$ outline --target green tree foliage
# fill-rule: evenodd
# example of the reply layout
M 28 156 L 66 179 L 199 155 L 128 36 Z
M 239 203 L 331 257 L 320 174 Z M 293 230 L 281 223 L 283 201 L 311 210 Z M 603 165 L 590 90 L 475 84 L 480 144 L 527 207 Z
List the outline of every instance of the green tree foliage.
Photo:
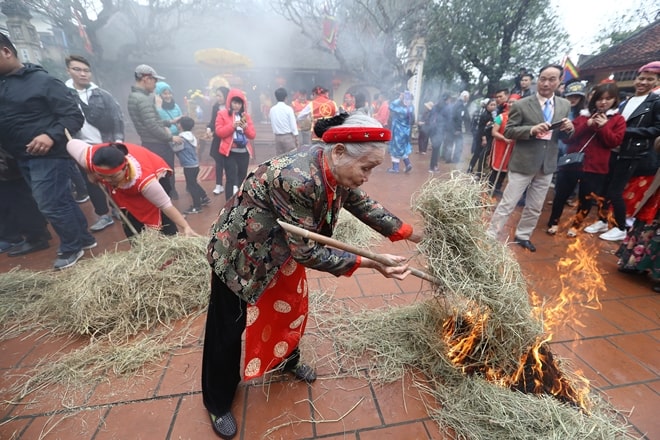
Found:
M 449 81 L 460 80 L 463 87 L 476 84 L 478 92 L 491 93 L 501 86 L 511 86 L 509 82 L 504 83 L 503 79 L 514 75 L 521 66 L 533 71 L 545 64 L 558 61 L 568 48 L 568 37 L 556 14 L 549 6 L 547 1 L 535 0 L 512 0 L 505 2 L 498 0 L 436 0 L 429 13 L 426 37 L 428 45 L 428 55 L 425 67 L 425 77 L 439 77 Z

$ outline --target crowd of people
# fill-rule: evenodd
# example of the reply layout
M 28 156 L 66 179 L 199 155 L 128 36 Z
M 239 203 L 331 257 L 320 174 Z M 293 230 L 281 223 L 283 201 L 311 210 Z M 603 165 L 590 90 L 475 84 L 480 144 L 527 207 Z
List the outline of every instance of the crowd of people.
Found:
M 558 65 L 549 65 L 539 70 L 536 93 L 529 94 L 526 78 L 533 79 L 531 74 L 522 74 L 520 84 L 511 91 L 504 89 L 494 94 L 498 114 L 491 120 L 492 101 L 484 100 L 473 139 L 473 157 L 467 170 L 480 179 L 484 176 L 478 158 L 490 155 L 488 181 L 492 194 L 500 198 L 490 220 L 488 234 L 495 238 L 502 238 L 504 225 L 515 208 L 523 202 L 521 217 L 515 229 L 513 242 L 532 252 L 537 249 L 530 239 L 536 228 L 549 188 L 554 186 L 551 210 L 546 229 L 547 234 L 556 235 L 563 231 L 569 239 L 581 233 L 597 234 L 600 239 L 621 243 L 617 253 L 620 271 L 650 274 L 656 282 L 652 289 L 660 292 L 660 262 L 656 261 L 658 246 L 659 197 L 660 111 L 660 60 L 639 67 L 634 82 L 634 94 L 624 97 L 614 81 L 606 80 L 588 87 L 578 79 L 564 84 L 561 80 L 563 68 Z M 561 218 L 566 206 L 576 206 L 574 214 L 562 222 Z M 585 226 L 585 221 L 595 206 L 598 220 Z M 487 139 L 490 132 L 492 143 Z
M 338 106 L 323 86 L 316 86 L 309 98 L 304 90 L 296 92 L 287 104 L 288 92 L 283 86 L 274 91 L 275 104 L 267 108 L 276 155 L 248 172 L 256 131 L 244 91 L 219 86 L 205 131 L 215 168 L 214 195 L 225 194 L 225 203 L 211 229 L 207 255 L 212 277 L 203 355 L 202 378 L 203 399 L 216 434 L 231 439 L 238 429 L 230 410 L 240 378 L 256 378 L 278 367 L 309 383 L 317 378 L 313 368 L 301 362 L 298 344 L 304 331 L 308 311 L 305 267 L 348 277 L 361 268 L 375 269 L 384 276 L 403 280 L 410 272 L 404 258 L 388 254 L 393 266 L 319 244 L 283 230 L 280 220 L 330 237 L 342 207 L 388 239 L 419 242 L 423 237 L 360 189 L 376 167 L 389 160 L 388 174 L 411 174 L 414 133 L 418 133 L 418 154 L 426 155 L 430 146 L 429 173 L 437 173 L 440 159 L 453 165 L 462 161 L 465 133 L 472 133 L 471 155 L 466 171 L 488 184 L 497 203 L 486 232 L 495 239 L 505 238 L 505 224 L 517 206 L 524 205 L 512 241 L 532 253 L 537 250 L 531 240 L 551 186 L 555 190 L 546 232 L 551 235 L 599 234 L 600 239 L 621 242 L 617 255 L 621 271 L 651 274 L 660 292 L 660 208 L 660 96 L 653 91 L 660 86 L 660 60 L 638 68 L 634 95 L 624 99 L 613 80 L 587 86 L 581 81 L 562 83 L 563 66 L 551 64 L 540 68 L 533 91 L 534 74 L 520 71 L 513 89 L 504 88 L 478 101 L 477 110 L 469 115 L 470 93 L 444 93 L 438 103 L 426 102 L 417 118 L 410 91 L 388 97 L 376 93 L 370 103 L 363 91 L 347 92 Z M 47 225 L 60 239 L 53 268 L 68 269 L 97 244 L 93 232 L 100 232 L 120 220 L 128 238 L 150 227 L 168 235 L 198 236 L 185 217 L 199 213 L 212 202 L 198 181 L 200 170 L 199 141 L 193 132 L 196 121 L 176 104 L 171 86 L 148 64 L 137 65 L 127 103 L 128 115 L 140 140 L 138 144 L 124 142 L 124 116 L 116 98 L 93 82 L 90 61 L 73 54 L 65 60 L 70 79 L 63 84 L 37 65 L 21 62 L 12 41 L 0 32 L 0 75 L 6 91 L 0 104 L 4 116 L 0 123 L 0 210 L 6 213 L 0 223 L 0 251 L 14 257 L 49 248 L 52 237 Z M 181 213 L 175 206 L 175 157 L 182 167 L 191 206 Z M 95 215 L 91 227 L 78 202 L 91 198 Z M 577 198 L 576 213 L 562 223 L 562 214 L 573 197 Z M 598 218 L 584 228 L 583 224 L 595 206 Z

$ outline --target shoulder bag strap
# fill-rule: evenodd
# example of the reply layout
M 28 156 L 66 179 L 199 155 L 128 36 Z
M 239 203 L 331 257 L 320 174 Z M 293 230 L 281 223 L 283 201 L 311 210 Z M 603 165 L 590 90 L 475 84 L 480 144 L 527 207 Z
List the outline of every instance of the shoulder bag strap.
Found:
M 591 137 L 587 140 L 583 147 L 578 151 L 581 153 L 587 147 L 590 142 L 595 136 L 596 133 L 594 132 Z

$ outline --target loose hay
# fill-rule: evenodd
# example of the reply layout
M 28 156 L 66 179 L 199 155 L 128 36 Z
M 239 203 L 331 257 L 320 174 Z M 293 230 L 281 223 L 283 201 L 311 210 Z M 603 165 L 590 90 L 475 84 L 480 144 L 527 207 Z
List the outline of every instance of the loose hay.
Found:
M 22 396 L 53 383 L 83 383 L 90 379 L 99 380 L 110 371 L 120 374 L 135 371 L 148 361 L 157 359 L 169 349 L 180 347 L 184 330 L 174 331 L 168 326 L 175 321 L 202 313 L 208 303 L 210 269 L 205 258 L 206 238 L 166 237 L 156 232 L 146 232 L 132 239 L 130 250 L 122 252 L 109 252 L 96 257 L 82 260 L 75 266 L 62 272 L 35 272 L 19 270 L 0 275 L 0 322 L 2 329 L 0 340 L 28 331 L 46 331 L 53 335 L 78 335 L 91 338 L 87 346 L 42 363 L 30 374 L 30 378 L 25 384 L 16 384 Z
M 471 360 L 474 365 L 493 364 L 502 369 L 505 374 L 511 374 L 515 370 L 522 355 L 542 331 L 540 322 L 533 318 L 528 300 L 526 283 L 518 263 L 508 249 L 486 236 L 485 214 L 487 205 L 484 188 L 476 184 L 471 176 L 461 173 L 454 173 L 449 180 L 431 179 L 415 197 L 413 209 L 422 215 L 424 222 L 424 239 L 419 248 L 427 259 L 430 272 L 442 281 L 447 302 L 453 305 L 457 328 L 462 324 L 458 321 L 466 317 L 487 316 L 483 326 L 479 349 L 471 353 L 475 357 Z
M 520 360 L 542 333 L 542 325 L 532 315 L 525 282 L 520 267 L 508 250 L 485 235 L 484 213 L 489 204 L 485 189 L 475 184 L 471 177 L 461 173 L 454 173 L 448 181 L 431 180 L 420 190 L 413 207 L 425 220 L 425 238 L 419 248 L 427 258 L 429 271 L 443 283 L 436 287 L 436 298 L 405 307 L 357 313 L 340 309 L 320 326 L 333 341 L 341 358 L 342 368 L 360 375 L 366 357 L 369 377 L 387 381 L 400 378 L 407 368 L 414 367 L 425 374 L 430 393 L 436 397 L 441 408 L 430 413 L 447 435 L 457 439 L 486 440 L 505 438 L 509 440 L 554 439 L 632 439 L 623 418 L 594 392 L 589 397 L 591 405 L 588 412 L 550 396 L 521 393 L 482 378 L 484 364 L 498 376 L 515 372 Z M 447 333 L 456 339 L 468 328 L 473 329 L 481 325 L 475 347 L 464 353 L 456 353 L 446 340 Z M 452 361 L 464 354 L 466 363 L 459 367 Z M 565 363 L 558 361 L 567 377 L 574 377 Z
M 383 238 L 382 236 L 359 220 L 348 211 L 344 209 L 340 209 L 338 220 L 333 231 L 333 238 L 344 243 L 354 246 L 366 249 L 370 249 L 373 245 L 377 244 L 379 240 Z
M 206 242 L 205 238 L 165 237 L 155 232 L 139 234 L 131 243 L 131 249 L 124 252 L 108 252 L 91 259 L 83 259 L 73 267 L 59 273 L 51 272 L 36 273 L 23 270 L 0 275 L 0 285 L 3 291 L 2 308 L 13 311 L 0 316 L 7 316 L 0 322 L 5 326 L 8 321 L 35 323 L 57 334 L 76 334 L 94 336 L 106 335 L 119 342 L 144 330 L 148 330 L 159 324 L 167 324 L 184 316 L 208 303 L 210 269 L 204 257 Z M 20 286 L 22 291 L 14 293 L 9 293 L 10 286 Z

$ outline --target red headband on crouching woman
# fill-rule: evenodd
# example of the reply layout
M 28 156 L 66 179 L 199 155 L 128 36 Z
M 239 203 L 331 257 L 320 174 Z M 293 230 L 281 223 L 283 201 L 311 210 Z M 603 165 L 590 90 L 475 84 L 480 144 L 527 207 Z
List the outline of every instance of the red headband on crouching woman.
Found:
M 343 142 L 350 143 L 373 142 L 385 142 L 391 140 L 391 131 L 387 129 L 378 127 L 345 127 L 338 126 L 330 128 L 323 134 L 322 139 L 325 143 L 338 143 Z
M 103 175 L 108 176 L 115 174 L 123 170 L 126 165 L 126 160 L 124 160 L 121 164 L 114 168 L 109 169 L 107 168 L 102 168 L 96 165 L 92 164 L 91 167 L 92 171 L 95 173 Z

